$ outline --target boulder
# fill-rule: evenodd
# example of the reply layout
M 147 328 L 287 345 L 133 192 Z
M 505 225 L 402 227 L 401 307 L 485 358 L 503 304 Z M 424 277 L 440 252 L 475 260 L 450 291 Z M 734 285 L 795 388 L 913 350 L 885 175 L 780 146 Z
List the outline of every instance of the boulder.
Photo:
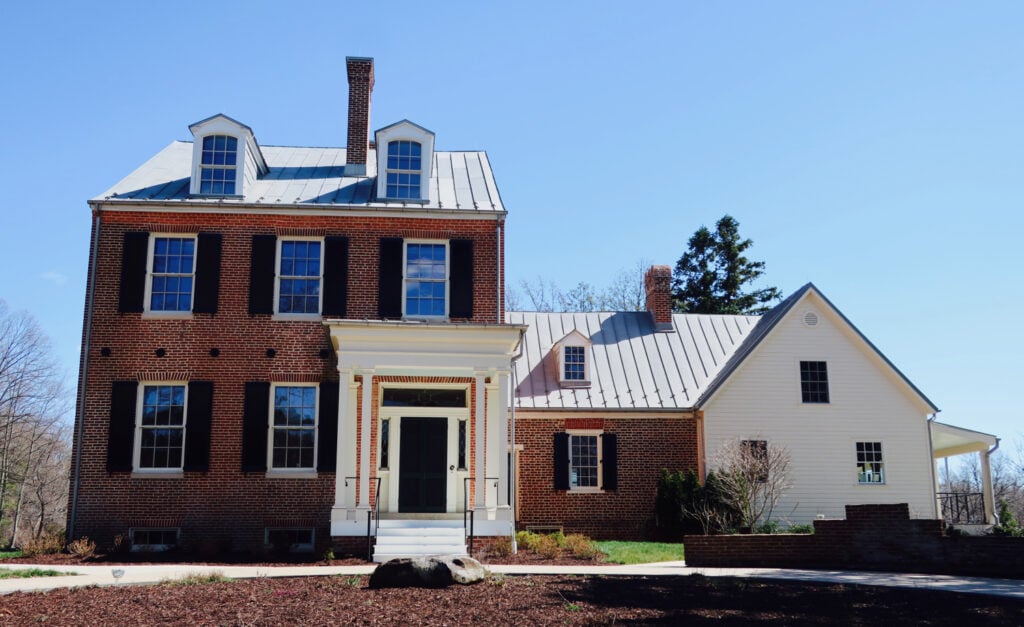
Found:
M 401 588 L 405 587 L 438 588 L 448 587 L 454 583 L 466 585 L 483 581 L 488 574 L 485 568 L 477 560 L 468 557 L 435 556 L 431 557 L 401 558 L 391 560 L 378 566 L 372 574 L 369 583 L 369 588 Z

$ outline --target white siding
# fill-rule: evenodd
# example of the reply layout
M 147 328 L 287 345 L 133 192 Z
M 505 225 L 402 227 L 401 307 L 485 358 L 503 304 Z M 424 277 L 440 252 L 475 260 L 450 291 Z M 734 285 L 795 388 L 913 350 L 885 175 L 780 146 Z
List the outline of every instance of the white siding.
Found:
M 715 451 L 728 439 L 766 439 L 770 446 L 785 446 L 791 457 L 790 488 L 775 513 L 773 519 L 806 524 L 820 514 L 830 518 L 844 518 L 846 504 L 908 503 L 913 517 L 935 518 L 926 405 L 829 306 L 812 292 L 798 302 L 705 406 L 706 450 L 709 468 L 713 468 Z M 827 361 L 830 398 L 829 404 L 804 404 L 801 399 L 799 361 Z M 855 443 L 859 441 L 882 441 L 885 476 L 885 485 L 861 485 L 857 483 Z M 807 327 L 802 319 L 807 311 L 817 312 L 819 321 L 816 327 Z

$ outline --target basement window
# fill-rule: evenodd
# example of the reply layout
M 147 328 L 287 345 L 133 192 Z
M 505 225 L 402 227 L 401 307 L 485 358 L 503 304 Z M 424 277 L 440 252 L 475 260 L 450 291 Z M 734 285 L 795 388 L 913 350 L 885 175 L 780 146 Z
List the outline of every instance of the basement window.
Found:
M 265 545 L 277 551 L 295 553 L 306 553 L 313 552 L 315 544 L 315 533 L 313 529 L 307 528 L 266 528 L 265 533 Z
M 179 529 L 175 528 L 131 528 L 129 532 L 132 552 L 159 552 L 171 550 L 177 546 L 178 542 Z

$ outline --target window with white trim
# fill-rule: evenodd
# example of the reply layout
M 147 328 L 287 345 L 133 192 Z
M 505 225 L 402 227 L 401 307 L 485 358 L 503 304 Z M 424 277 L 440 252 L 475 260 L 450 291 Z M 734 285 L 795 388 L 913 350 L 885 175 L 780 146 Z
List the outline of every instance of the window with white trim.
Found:
M 585 380 L 585 346 L 564 346 L 563 377 L 566 381 L 581 381 Z
M 419 142 L 408 140 L 390 141 L 387 146 L 386 193 L 387 198 L 402 199 L 419 199 L 421 195 L 422 157 L 422 146 Z
M 829 395 L 827 361 L 800 361 L 801 394 L 803 403 L 820 403 L 825 404 L 829 403 Z
M 191 312 L 193 303 L 196 245 L 196 235 L 152 235 L 149 244 L 149 258 L 147 282 L 146 312 Z
M 203 138 L 200 167 L 200 178 L 199 193 L 213 195 L 235 195 L 236 188 L 237 166 L 237 138 L 226 135 L 209 135 Z
M 590 379 L 589 356 L 590 340 L 577 330 L 573 330 L 555 344 L 552 350 L 557 354 L 559 382 L 565 387 L 588 387 Z
M 140 385 L 137 431 L 134 468 L 147 471 L 181 470 L 183 466 L 186 419 L 186 406 L 187 386 L 183 383 Z
M 274 384 L 272 393 L 273 403 L 270 427 L 272 435 L 269 439 L 270 461 L 269 467 L 273 470 L 302 470 L 311 471 L 316 468 L 317 394 L 318 387 L 313 384 Z
M 448 243 L 432 241 L 405 241 L 403 304 L 403 309 L 405 317 L 420 318 L 445 318 L 448 312 Z
M 881 484 L 885 483 L 884 465 L 881 442 L 856 442 L 856 462 L 858 484 Z
M 569 490 L 599 490 L 601 485 L 601 448 L 599 440 L 600 432 L 569 432 L 569 470 L 570 474 L 569 485 Z
M 308 314 L 319 315 L 321 311 L 321 292 L 323 269 L 323 242 L 318 239 L 288 239 L 280 238 L 278 242 L 278 248 L 276 312 L 280 314 Z

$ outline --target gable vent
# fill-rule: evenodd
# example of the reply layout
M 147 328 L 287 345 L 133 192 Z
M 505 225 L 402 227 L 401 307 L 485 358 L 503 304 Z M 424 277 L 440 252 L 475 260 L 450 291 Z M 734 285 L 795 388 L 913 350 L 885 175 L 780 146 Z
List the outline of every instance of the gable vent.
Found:
M 803 320 L 805 325 L 809 327 L 814 327 L 818 325 L 819 319 L 817 314 L 809 311 L 805 313 Z

